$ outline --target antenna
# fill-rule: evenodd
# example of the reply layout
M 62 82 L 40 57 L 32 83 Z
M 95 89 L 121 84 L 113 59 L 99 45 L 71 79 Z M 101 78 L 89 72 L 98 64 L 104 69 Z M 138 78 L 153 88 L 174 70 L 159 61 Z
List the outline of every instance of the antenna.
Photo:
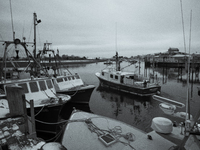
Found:
M 12 28 L 13 34 L 13 42 L 15 39 L 15 34 L 14 29 L 13 20 L 12 11 L 11 0 L 10 1 L 10 5 L 11 17 Z
M 117 51 L 117 21 L 115 25 L 116 31 L 115 39 L 116 49 L 116 53 Z

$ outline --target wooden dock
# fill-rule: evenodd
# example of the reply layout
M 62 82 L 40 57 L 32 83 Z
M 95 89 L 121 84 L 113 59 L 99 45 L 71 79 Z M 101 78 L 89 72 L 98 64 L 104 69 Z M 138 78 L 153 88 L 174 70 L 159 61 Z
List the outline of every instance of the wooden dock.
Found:
M 30 101 L 31 109 L 31 117 L 28 116 L 26 110 L 26 102 L 25 97 L 23 94 L 23 90 L 21 87 L 13 86 L 7 86 L 6 88 L 7 94 L 7 98 L 9 107 L 9 111 L 5 111 L 8 112 L 5 116 L 1 116 L 0 121 L 0 146 L 1 144 L 0 150 L 9 149 L 25 149 L 40 148 L 43 144 L 44 146 L 45 142 L 37 137 L 37 136 L 35 128 L 34 111 L 34 107 L 33 100 Z

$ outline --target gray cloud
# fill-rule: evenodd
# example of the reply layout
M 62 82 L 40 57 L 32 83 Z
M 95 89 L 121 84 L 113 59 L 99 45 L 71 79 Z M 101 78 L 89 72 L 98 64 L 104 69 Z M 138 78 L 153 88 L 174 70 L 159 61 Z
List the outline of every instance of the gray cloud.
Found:
M 113 56 L 116 50 L 116 22 L 117 24 L 117 50 L 123 55 L 127 56 L 145 54 L 166 51 L 170 47 L 176 47 L 183 51 L 183 38 L 180 1 L 168 0 L 169 1 L 146 0 L 95 0 L 64 0 L 55 1 L 51 0 L 36 0 L 32 1 L 22 0 L 14 0 L 12 4 L 14 27 L 16 33 L 16 37 L 22 38 L 22 36 L 26 36 L 27 41 L 33 41 L 33 29 L 31 30 L 33 19 L 33 13 L 36 12 L 38 18 L 43 21 L 37 25 L 37 44 L 38 48 L 42 47 L 44 42 L 48 41 L 53 43 L 53 48 L 60 49 L 61 54 L 77 55 L 94 57 L 97 55 L 100 57 Z M 199 18 L 200 10 L 200 1 L 196 0 L 190 1 L 182 0 L 183 7 L 185 31 L 187 44 L 188 45 L 189 39 L 190 13 L 191 9 L 193 13 L 192 22 L 192 35 L 191 52 L 195 52 L 200 50 L 200 22 Z M 4 40 L 12 40 L 12 32 L 9 1 L 0 0 L 0 41 L 2 36 Z

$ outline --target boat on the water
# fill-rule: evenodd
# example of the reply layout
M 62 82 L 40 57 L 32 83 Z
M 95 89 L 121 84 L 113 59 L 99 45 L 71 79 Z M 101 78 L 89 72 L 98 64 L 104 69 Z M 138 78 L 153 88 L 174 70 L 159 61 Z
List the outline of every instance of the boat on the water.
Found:
M 160 117 L 156 117 L 152 122 L 152 128 L 156 130 L 151 132 L 146 133 L 130 125 L 124 123 L 117 120 L 106 117 L 99 115 L 85 112 L 76 110 L 74 110 L 70 118 L 67 122 L 63 135 L 61 142 L 62 145 L 68 149 L 91 149 L 102 150 L 106 149 L 115 150 L 133 150 L 131 149 L 138 150 L 161 150 L 159 149 L 166 150 L 173 149 L 177 148 L 178 144 L 164 138 L 161 134 L 171 137 L 175 138 L 175 136 L 179 137 L 178 141 L 181 142 L 183 135 L 181 135 L 181 127 L 173 127 L 172 122 L 165 118 Z M 192 142 L 190 149 L 186 146 L 189 150 L 195 147 Z
M 57 95 L 53 84 L 51 78 L 33 78 L 33 77 L 30 79 L 25 79 L 12 81 L 4 83 L 0 83 L 1 90 L 2 89 L 4 89 L 5 93 L 4 93 L 6 98 L 7 96 L 6 86 L 18 86 L 23 88 L 23 92 L 25 96 L 25 99 L 29 102 L 26 103 L 27 112 L 31 112 L 30 111 L 30 107 L 29 103 L 32 99 L 34 103 L 34 109 L 36 121 L 36 128 L 38 132 L 49 132 L 55 134 L 57 129 L 56 125 L 48 125 L 40 122 L 54 123 L 59 121 L 59 116 L 63 106 L 69 101 L 70 101 L 71 97 L 67 95 Z M 8 101 L 4 99 L 0 100 L 0 107 L 2 108 L 9 109 L 8 105 Z
M 156 94 L 160 94 L 161 88 L 161 86 L 157 83 L 150 83 L 150 81 L 146 78 L 132 72 L 127 72 L 123 71 L 120 69 L 120 65 L 121 61 L 118 56 L 118 53 L 116 53 L 116 68 L 108 68 L 96 73 L 97 78 L 100 80 L 100 85 L 104 86 L 117 90 L 141 96 L 148 96 Z
M 56 94 L 55 88 L 52 81 L 52 77 L 48 76 L 48 72 L 46 72 L 38 62 L 36 58 L 31 53 L 28 49 L 28 45 L 34 45 L 34 43 L 23 41 L 17 38 L 12 41 L 2 41 L 5 47 L 3 52 L 4 56 L 0 68 L 1 68 L 0 75 L 0 87 L 1 103 L 1 107 L 5 109 L 9 109 L 8 107 L 7 94 L 6 87 L 11 86 L 19 86 L 23 88 L 24 96 L 25 94 L 25 98 L 29 103 L 32 99 L 34 103 L 34 110 L 36 114 L 36 120 L 44 122 L 57 122 L 59 118 L 59 114 L 62 108 L 71 98 L 69 95 L 60 95 Z M 49 126 L 45 125 L 42 128 L 42 125 L 38 125 L 38 121 L 36 124 L 37 128 L 37 131 L 42 130 L 46 132 Z M 26 60 L 26 67 L 22 67 L 17 63 L 22 60 Z M 40 72 L 41 69 L 45 73 L 44 77 L 41 77 Z M 52 130 L 55 134 L 56 133 L 55 129 L 55 125 L 48 131 Z M 26 107 L 29 112 L 30 105 L 27 103 Z M 36 15 L 34 12 L 34 20 Z
M 56 93 L 61 94 L 65 94 L 70 95 L 72 99 L 71 100 L 72 102 L 81 103 L 88 103 L 90 99 L 90 97 L 95 87 L 94 85 L 87 84 L 82 80 L 80 75 L 77 73 L 72 73 L 64 66 L 61 67 L 61 63 L 59 61 L 58 55 L 55 55 L 55 54 L 54 50 L 50 49 L 50 47 L 52 43 L 44 43 L 44 45 L 43 50 L 39 51 L 40 55 L 41 54 L 40 58 L 45 58 L 46 61 L 45 61 L 41 59 L 40 62 L 43 67 L 43 68 L 47 69 L 46 72 L 50 72 L 50 70 L 54 70 L 52 71 L 53 73 L 53 83 L 55 87 Z M 53 55 L 53 57 L 50 56 Z

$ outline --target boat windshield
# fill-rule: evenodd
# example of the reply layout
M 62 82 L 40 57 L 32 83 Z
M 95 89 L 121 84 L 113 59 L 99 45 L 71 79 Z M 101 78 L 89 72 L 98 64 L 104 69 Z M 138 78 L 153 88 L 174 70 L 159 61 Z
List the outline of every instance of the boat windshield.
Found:
M 60 83 L 58 82 L 63 82 L 63 78 L 57 78 L 57 82 Z
M 38 92 L 39 90 L 38 85 L 37 87 L 37 82 L 31 82 L 29 83 L 31 92 Z
M 40 89 L 43 91 L 47 89 L 44 81 L 39 81 Z
M 50 80 L 46 80 L 47 86 L 49 89 L 53 88 L 52 82 Z

